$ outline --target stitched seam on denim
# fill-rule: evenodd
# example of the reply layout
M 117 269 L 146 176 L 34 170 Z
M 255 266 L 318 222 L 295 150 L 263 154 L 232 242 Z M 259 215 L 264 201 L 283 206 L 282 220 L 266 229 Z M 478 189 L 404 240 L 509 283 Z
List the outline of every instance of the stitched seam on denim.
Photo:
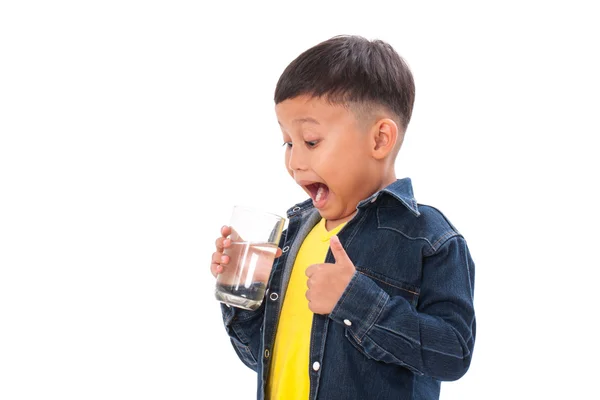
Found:
M 463 351 L 462 352 L 462 356 L 458 356 L 454 354 L 451 354 L 437 350 L 427 346 L 424 344 L 420 346 L 421 352 L 421 359 L 424 359 L 423 352 L 426 351 L 447 356 L 458 359 L 463 359 L 470 354 L 470 353 L 467 348 L 468 355 L 464 353 L 464 349 L 460 340 L 458 332 L 456 331 L 454 327 L 450 326 L 450 328 L 460 346 Z M 420 329 L 420 325 L 419 324 L 419 330 L 422 330 Z
M 469 330 L 469 335 L 465 338 L 464 339 L 465 343 L 467 343 L 473 339 L 472 329 Z M 468 352 L 467 355 L 471 353 L 469 352 Z M 468 350 L 468 345 L 467 348 Z
M 428 254 L 425 256 L 429 257 L 434 255 L 440 252 L 441 249 L 451 240 L 455 238 L 461 238 L 465 239 L 460 234 L 456 234 L 447 238 L 446 239 L 442 244 L 441 242 L 436 250 L 436 251 L 431 254 Z
M 426 346 L 422 346 L 422 349 L 430 352 L 443 355 L 454 358 L 459 359 L 464 359 L 465 355 L 460 355 L 452 354 L 437 350 Z
M 378 226 L 378 229 L 389 230 L 393 231 L 400 234 L 406 238 L 410 240 L 415 240 L 413 241 L 420 240 L 425 241 L 428 245 L 429 246 L 431 251 L 435 251 L 431 243 L 427 238 L 421 237 L 412 237 L 395 228 Z
M 414 370 L 418 371 L 418 369 L 402 361 L 395 356 L 395 355 L 381 347 L 378 343 L 371 339 L 371 343 L 376 347 L 382 352 L 388 355 L 393 358 L 394 361 L 399 365 L 404 366 L 408 366 Z
M 424 254 L 425 257 L 430 257 L 436 254 L 451 240 L 455 238 L 464 238 L 459 234 L 454 231 L 455 235 L 451 235 L 447 236 L 443 242 L 440 242 L 441 240 L 436 241 L 437 247 L 434 251 L 425 253 Z
M 390 230 L 398 233 L 410 240 L 421 240 L 425 241 L 433 250 L 433 247 L 431 243 L 427 238 L 423 237 L 412 237 L 406 234 L 398 229 L 391 227 L 385 227 L 381 225 L 380 216 L 378 211 L 377 214 L 377 221 L 378 225 L 377 228 L 379 229 Z
M 375 324 L 374 326 L 380 329 L 391 333 L 403 339 L 408 342 L 412 345 L 420 346 L 421 345 L 420 341 L 413 338 L 395 330 L 381 325 Z
M 287 253 L 286 263 L 282 272 L 280 295 L 285 296 L 293 268 L 299 251 L 304 241 L 310 232 L 318 222 L 321 216 L 316 211 L 311 219 L 310 216 L 304 217 L 299 221 L 296 231 L 294 233 L 294 238 Z M 311 207 L 311 212 L 316 210 Z M 300 241 L 300 235 L 302 235 L 302 239 Z M 291 262 L 291 265 L 287 264 Z
M 474 294 L 472 288 L 473 288 L 473 284 L 471 276 L 469 257 L 469 254 L 467 246 L 466 241 L 462 240 L 462 251 L 464 251 L 465 263 L 466 267 L 466 271 L 468 278 L 471 297 L 471 301 L 475 300 L 474 299 Z
M 355 340 L 356 340 L 358 344 L 362 344 L 362 340 L 358 337 L 357 336 L 354 332 L 350 332 L 350 333 Z
M 234 319 L 235 315 L 233 311 L 229 310 L 224 312 L 223 313 L 225 318 L 224 319 L 225 326 L 231 326 L 231 325 L 234 321 Z
M 369 210 L 365 210 L 362 214 L 362 217 L 357 221 L 355 226 L 353 227 L 350 235 L 344 244 L 345 248 L 351 246 L 354 239 L 360 231 L 360 227 L 363 225 L 366 220 L 367 215 L 368 217 Z M 331 253 L 330 248 L 328 251 L 328 256 L 326 258 L 326 262 L 331 261 L 335 262 Z M 342 228 L 338 235 L 346 229 L 347 225 Z M 331 255 L 331 258 L 329 258 L 329 255 Z
M 370 328 L 366 331 L 370 331 L 373 327 L 381 315 L 382 312 L 385 307 L 390 300 L 391 298 L 389 295 L 388 297 L 386 292 L 382 292 L 379 299 L 379 303 L 377 307 L 379 311 L 373 320 L 373 321 L 369 327 Z
M 342 296 L 339 300 L 337 305 L 335 306 L 333 311 L 332 309 L 332 313 L 335 309 L 342 307 L 346 299 L 347 299 L 352 288 L 355 285 L 357 276 L 356 275 L 352 277 L 352 278 L 348 284 Z
M 238 340 L 234 341 L 234 343 L 242 353 L 245 353 L 250 360 L 250 362 L 256 364 L 257 360 L 252 353 L 248 344 L 249 338 L 244 334 L 242 329 L 238 329 L 234 326 L 231 327 L 237 337 Z
M 244 352 L 249 360 L 248 361 L 254 364 L 257 364 L 257 360 L 256 359 L 252 354 L 250 349 L 249 346 L 245 345 L 241 344 L 243 345 L 238 346 L 238 349 L 243 350 L 242 354 Z
M 404 205 L 413 215 L 418 216 L 421 214 L 418 210 L 417 204 L 418 204 L 414 198 L 410 199 L 410 204 L 404 199 L 400 197 L 394 193 L 388 190 L 382 190 L 382 193 L 385 193 L 391 196 L 398 201 Z
M 305 367 L 308 369 L 309 379 L 309 383 L 310 381 L 310 356 L 315 353 L 314 352 L 314 342 L 312 339 L 313 333 L 315 330 L 316 321 L 313 314 L 313 316 L 311 326 L 309 341 L 310 341 L 309 358 L 309 362 L 307 366 Z
M 408 369 L 414 372 L 416 371 L 419 374 L 424 375 L 424 373 L 420 370 L 414 366 L 404 362 L 396 357 L 393 353 L 387 351 L 376 342 L 372 340 L 371 339 L 372 344 L 378 348 L 383 352 L 387 354 L 393 358 L 396 362 L 396 364 L 403 366 L 404 366 Z
M 337 310 L 342 307 L 346 299 L 349 295 L 351 289 L 354 285 L 357 277 L 355 274 L 351 280 L 347 286 L 347 287 L 336 305 L 335 305 L 333 311 L 332 309 L 332 314 L 337 314 L 336 311 Z M 359 343 L 361 342 L 359 338 L 352 332 L 349 333 L 357 340 L 358 344 Z
M 458 357 L 459 358 L 463 359 L 471 354 L 468 345 L 469 340 L 472 338 L 472 332 L 473 331 L 469 330 L 469 335 L 467 338 L 463 338 L 462 336 L 454 326 L 450 326 L 451 329 L 455 335 L 459 343 L 462 350 L 462 356 Z
M 324 354 L 325 348 L 326 339 L 328 330 L 329 322 L 329 318 L 325 318 L 323 322 L 324 325 L 323 330 L 321 341 L 321 347 L 319 355 L 319 361 L 322 367 L 323 362 L 322 358 Z M 318 391 L 320 383 L 321 374 L 318 374 L 316 381 L 314 393 L 315 397 Z M 309 369 L 310 367 L 310 361 L 309 363 Z M 313 320 L 314 322 L 314 317 Z
M 348 336 L 346 337 L 353 347 L 357 349 L 357 351 L 358 351 L 366 357 L 372 360 L 373 358 L 372 356 L 367 354 L 365 350 L 358 344 L 362 344 L 360 342 L 352 332 L 347 329 L 346 332 L 349 333 L 349 338 Z
M 376 280 L 385 284 L 396 288 L 415 295 L 419 296 L 420 294 L 419 292 L 415 292 L 401 287 L 388 282 L 373 276 L 361 271 L 358 272 L 366 276 L 367 276 L 372 279 Z
M 430 208 L 434 210 L 439 213 L 444 220 L 449 226 L 451 230 L 455 231 L 457 234 L 461 235 L 457 228 L 450 222 L 450 221 L 438 208 L 428 205 L 422 204 L 418 204 L 421 206 L 425 208 Z
M 357 275 L 354 275 L 340 298 L 331 313 L 333 313 L 343 305 L 349 294 L 351 289 L 354 285 L 357 279 Z M 356 236 L 360 230 L 360 226 L 364 223 L 369 212 L 369 210 L 365 210 L 362 214 L 362 218 L 356 222 L 356 225 L 350 235 L 346 242 L 345 246 L 350 246 L 353 240 Z M 357 340 L 360 344 L 360 340 L 351 333 Z M 331 250 L 329 248 L 328 253 L 331 254 Z M 360 271 L 356 270 L 356 272 L 360 274 Z M 346 224 L 342 230 L 346 228 Z
M 243 329 L 236 325 L 232 325 L 231 327 L 234 332 L 242 344 L 246 345 L 249 343 L 249 339 L 243 331 Z
M 445 240 L 458 235 L 455 231 L 449 231 L 445 233 L 431 246 L 434 248 L 434 252 L 438 250 L 441 243 L 445 241 Z
M 376 315 L 372 318 L 369 326 L 365 331 L 362 336 L 363 337 L 369 332 L 374 325 L 375 323 L 378 319 L 390 298 L 388 297 L 386 292 L 382 291 L 379 296 L 378 303 L 377 301 L 377 305 L 373 310 L 371 314 L 370 312 L 369 319 L 376 311 L 377 315 Z
M 271 330 L 271 333 L 269 342 L 266 341 L 267 313 L 265 308 L 263 319 L 263 331 L 261 335 L 261 343 L 262 351 L 267 348 L 267 344 L 273 348 L 279 321 L 279 317 L 283 303 L 283 292 L 281 295 L 282 300 L 276 304 L 275 318 L 275 322 L 274 326 Z M 264 364 L 266 363 L 262 362 L 263 372 L 266 369 L 270 370 L 270 363 Z M 282 266 L 283 270 L 288 262 L 286 254 L 285 257 L 285 261 Z M 284 278 L 284 271 L 282 271 L 280 275 L 281 275 L 281 280 L 282 282 Z M 281 289 L 281 282 L 279 286 Z
M 281 255 L 286 258 L 282 264 L 282 270 L 280 274 L 280 280 L 279 284 L 281 297 L 282 300 L 276 304 L 275 319 L 275 323 L 271 333 L 269 341 L 267 343 L 265 333 L 266 329 L 265 329 L 263 331 L 262 338 L 261 337 L 262 342 L 263 352 L 267 345 L 274 346 L 275 339 L 278 327 L 280 315 L 283 304 L 284 295 L 283 290 L 283 282 L 285 275 L 285 271 L 289 261 L 289 254 Z M 294 232 L 293 230 L 294 240 L 296 239 L 297 232 L 300 227 L 299 225 Z M 265 310 L 264 319 L 265 317 L 264 326 L 266 327 L 266 306 Z M 290 230 L 288 225 L 288 231 L 286 234 L 286 241 L 288 237 Z M 263 364 L 263 369 L 267 367 Z M 270 365 L 268 367 L 270 370 Z M 292 243 L 293 246 L 293 240 Z
M 381 312 L 379 308 L 378 308 L 381 301 L 380 299 L 382 295 L 380 292 L 376 305 L 371 307 L 366 319 L 366 320 L 369 324 L 369 326 L 365 328 L 361 333 L 360 331 L 360 337 L 363 338 L 374 323 L 375 321 L 374 315 L 376 312 L 378 316 L 380 312 Z
M 273 347 L 275 343 L 275 339 L 278 328 L 279 320 L 281 312 L 283 305 L 284 294 L 281 293 L 282 300 L 276 305 L 277 308 L 275 314 L 275 323 L 271 333 L 269 343 Z M 281 278 L 279 287 L 283 289 L 282 284 L 283 286 L 283 281 L 285 273 L 285 268 L 288 262 L 287 255 L 285 262 L 283 266 L 284 269 L 281 274 Z M 264 330 L 263 333 L 263 348 L 267 344 L 264 337 Z M 266 317 L 266 311 L 265 313 L 265 319 Z M 269 368 L 270 370 L 270 365 Z
M 420 343 L 423 343 L 422 332 L 420 319 L 417 319 L 417 324 L 419 340 Z M 421 364 L 424 364 L 424 349 L 422 345 L 419 347 L 420 360 Z

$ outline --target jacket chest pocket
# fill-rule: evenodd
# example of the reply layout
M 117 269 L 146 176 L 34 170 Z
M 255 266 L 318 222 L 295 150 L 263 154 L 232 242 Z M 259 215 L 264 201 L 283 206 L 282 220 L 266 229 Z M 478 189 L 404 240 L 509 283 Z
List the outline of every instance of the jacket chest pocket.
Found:
M 365 276 L 369 277 L 371 279 L 390 296 L 400 296 L 404 298 L 414 307 L 416 307 L 419 297 L 419 287 L 398 280 L 379 273 L 371 268 L 367 268 L 360 266 L 356 266 L 357 271 Z

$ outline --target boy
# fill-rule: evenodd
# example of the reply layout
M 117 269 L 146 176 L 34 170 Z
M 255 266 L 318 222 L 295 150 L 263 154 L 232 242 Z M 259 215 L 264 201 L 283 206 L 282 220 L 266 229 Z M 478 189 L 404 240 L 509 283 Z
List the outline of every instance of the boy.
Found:
M 474 268 L 465 240 L 438 210 L 415 202 L 409 178 L 396 180 L 394 163 L 411 116 L 414 99 L 414 82 L 409 68 L 389 44 L 354 36 L 338 36 L 319 44 L 303 53 L 287 67 L 278 81 L 275 92 L 275 108 L 286 148 L 285 165 L 289 173 L 311 198 L 288 210 L 289 225 L 280 242 L 281 254 L 273 268 L 264 302 L 255 312 L 222 306 L 225 326 L 237 353 L 243 362 L 258 373 L 258 399 L 284 400 L 297 399 L 439 399 L 440 381 L 459 379 L 468 370 L 475 339 L 475 320 L 473 304 Z M 229 227 L 223 227 L 212 258 L 211 271 L 215 276 L 227 268 L 228 257 L 222 251 L 231 244 Z

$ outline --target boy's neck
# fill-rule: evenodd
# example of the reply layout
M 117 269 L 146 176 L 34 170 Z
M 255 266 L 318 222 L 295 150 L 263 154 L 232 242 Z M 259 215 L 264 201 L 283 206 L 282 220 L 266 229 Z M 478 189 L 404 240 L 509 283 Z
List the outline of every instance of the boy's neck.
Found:
M 355 212 L 348 216 L 347 217 L 335 220 L 326 220 L 325 223 L 325 227 L 328 232 L 334 229 L 340 225 L 348 221 L 353 218 L 357 211 L 355 211 Z
M 380 186 L 376 191 L 376 192 L 381 190 L 395 182 L 397 180 L 395 172 L 393 168 L 392 169 L 387 176 L 383 179 L 382 178 Z
M 334 220 L 326 220 L 325 225 L 326 230 L 329 231 L 348 221 L 356 215 L 357 211 L 356 209 L 354 212 L 346 217 L 340 219 Z M 379 186 L 371 195 L 388 186 L 396 181 L 395 171 L 391 171 L 391 173 L 386 179 L 382 179 Z

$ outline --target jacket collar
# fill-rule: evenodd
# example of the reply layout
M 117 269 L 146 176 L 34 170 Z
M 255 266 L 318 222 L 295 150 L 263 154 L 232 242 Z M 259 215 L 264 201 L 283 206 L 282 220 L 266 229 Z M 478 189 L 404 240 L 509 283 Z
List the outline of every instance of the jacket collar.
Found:
M 420 214 L 417 203 L 414 197 L 411 180 L 409 177 L 397 180 L 391 184 L 358 203 L 357 208 L 362 208 L 366 206 L 370 203 L 376 202 L 383 193 L 391 196 L 400 202 L 412 212 L 415 216 L 419 216 Z M 314 208 L 312 199 L 308 199 L 290 208 L 287 212 L 288 217 L 301 213 L 309 209 Z
M 400 202 L 411 211 L 417 218 L 420 214 L 418 208 L 417 201 L 415 200 L 412 187 L 412 183 L 410 177 L 397 180 L 391 184 L 370 196 L 370 197 L 362 201 L 358 204 L 358 208 L 364 207 L 367 204 L 376 202 L 382 194 L 388 194 Z

